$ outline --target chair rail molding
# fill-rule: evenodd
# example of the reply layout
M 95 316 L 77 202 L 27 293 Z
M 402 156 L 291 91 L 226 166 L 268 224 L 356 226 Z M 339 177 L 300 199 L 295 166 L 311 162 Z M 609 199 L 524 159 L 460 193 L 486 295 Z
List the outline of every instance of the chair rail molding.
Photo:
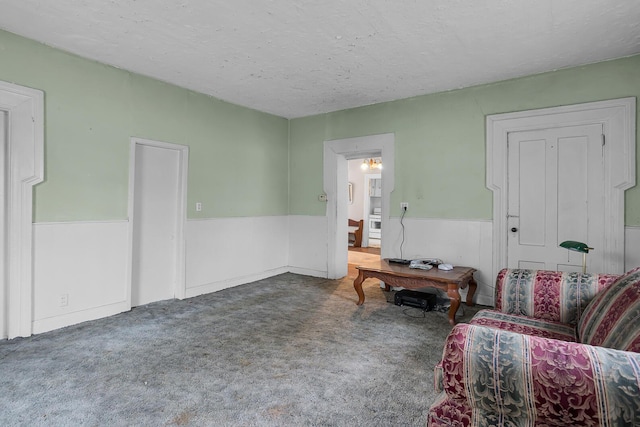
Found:
M 611 144 L 609 157 L 605 162 L 605 196 L 604 205 L 606 222 L 605 227 L 605 259 L 604 263 L 605 271 L 609 273 L 622 273 L 624 269 L 625 250 L 624 203 L 624 191 L 636 185 L 636 101 L 635 97 L 617 99 L 486 116 L 486 185 L 493 193 L 493 267 L 492 276 L 496 276 L 499 270 L 507 265 L 507 183 L 508 157 L 507 148 L 508 134 L 514 132 L 591 124 L 602 124 L 607 144 Z
M 33 328 L 33 259 L 32 254 L 33 216 L 33 186 L 43 181 L 44 177 L 44 93 L 38 90 L 0 81 L 0 108 L 7 116 L 6 147 L 7 158 L 5 160 L 7 166 L 5 206 L 6 212 L 5 227 L 7 239 L 4 256 L 6 270 L 3 278 L 4 308 L 4 331 L 0 331 L 9 338 L 31 336 Z

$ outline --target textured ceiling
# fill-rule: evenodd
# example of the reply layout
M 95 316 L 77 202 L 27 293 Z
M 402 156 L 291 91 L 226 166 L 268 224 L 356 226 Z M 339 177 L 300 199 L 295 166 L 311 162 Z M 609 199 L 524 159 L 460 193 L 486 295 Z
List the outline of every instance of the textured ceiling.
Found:
M 88 58 L 165 81 L 234 103 L 288 118 L 305 116 L 491 82 L 640 53 L 640 5 L 638 0 L 341 0 L 54 0 L 0 0 L 0 28 Z

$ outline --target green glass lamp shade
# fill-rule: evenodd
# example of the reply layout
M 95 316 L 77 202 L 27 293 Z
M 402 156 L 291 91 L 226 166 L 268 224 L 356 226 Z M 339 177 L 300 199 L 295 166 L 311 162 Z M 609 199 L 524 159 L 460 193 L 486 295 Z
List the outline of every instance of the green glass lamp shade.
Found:
M 560 242 L 560 247 L 566 248 L 566 249 L 578 252 L 585 253 L 589 253 L 589 250 L 593 250 L 593 248 L 588 247 L 588 245 L 584 243 L 575 241 L 565 241 L 561 243 Z

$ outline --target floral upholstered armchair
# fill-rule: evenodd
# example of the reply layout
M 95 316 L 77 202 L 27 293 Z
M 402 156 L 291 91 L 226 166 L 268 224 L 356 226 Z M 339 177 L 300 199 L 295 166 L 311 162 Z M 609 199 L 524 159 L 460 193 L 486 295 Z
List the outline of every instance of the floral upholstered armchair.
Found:
M 640 426 L 640 267 L 622 275 L 587 274 L 529 270 L 502 270 L 496 279 L 496 309 L 479 311 L 469 324 L 457 324 L 446 339 L 442 362 L 436 367 L 436 388 L 441 392 L 429 411 L 427 425 L 436 426 Z

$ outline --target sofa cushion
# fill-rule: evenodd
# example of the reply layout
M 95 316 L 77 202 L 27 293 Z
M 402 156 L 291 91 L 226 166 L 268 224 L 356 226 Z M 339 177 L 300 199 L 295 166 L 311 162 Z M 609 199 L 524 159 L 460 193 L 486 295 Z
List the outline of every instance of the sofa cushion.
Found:
M 554 339 L 571 342 L 575 342 L 577 339 L 574 327 L 561 323 L 544 320 L 518 315 L 503 313 L 493 310 L 481 310 L 470 320 L 469 324 L 478 325 L 495 329 L 519 333 L 532 336 Z M 442 361 L 434 367 L 434 387 L 437 392 L 442 392 L 443 371 Z
M 427 426 L 471 426 L 472 412 L 469 406 L 465 405 L 465 401 L 461 400 L 449 399 L 445 392 L 441 392 L 436 398 L 428 415 Z
M 444 398 L 441 394 L 429 411 L 429 426 L 640 426 L 640 354 L 526 335 L 475 325 L 461 323 L 454 326 L 445 343 L 442 361 Z
M 527 335 L 572 342 L 576 342 L 575 328 L 567 324 L 518 315 L 503 313 L 492 310 L 481 310 L 473 317 L 469 323 L 502 330 L 521 333 Z
M 596 346 L 601 346 L 621 350 L 640 352 L 640 266 L 622 276 L 608 288 L 596 296 L 586 308 L 578 324 L 578 335 L 580 342 Z
M 620 275 L 552 271 L 520 269 L 503 269 L 498 274 L 496 282 L 495 309 L 501 312 L 532 317 L 569 324 L 576 325 L 584 310 L 593 298 L 601 291 L 610 286 Z

